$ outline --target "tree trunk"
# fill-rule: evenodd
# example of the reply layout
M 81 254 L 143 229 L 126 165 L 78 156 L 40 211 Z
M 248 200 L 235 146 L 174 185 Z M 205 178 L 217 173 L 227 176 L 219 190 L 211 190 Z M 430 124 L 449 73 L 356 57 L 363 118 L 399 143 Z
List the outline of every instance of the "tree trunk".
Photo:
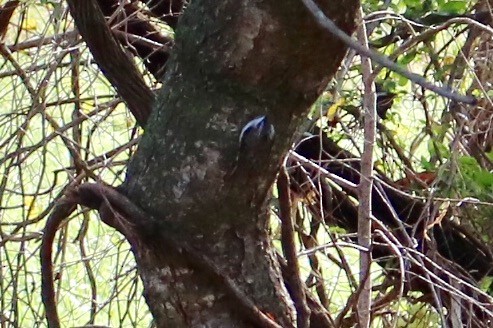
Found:
M 121 190 L 153 219 L 153 223 L 137 231 L 130 240 L 144 285 L 146 299 L 159 327 L 246 327 L 261 326 L 270 320 L 283 327 L 294 327 L 296 320 L 292 302 L 286 292 L 269 235 L 269 205 L 270 190 L 280 164 L 292 143 L 296 129 L 310 106 L 320 94 L 337 69 L 346 51 L 341 41 L 321 30 L 299 0 L 272 1 L 194 0 L 186 10 L 177 27 L 175 48 L 168 65 L 163 85 L 138 150 L 129 166 L 126 181 Z M 273 143 L 258 148 L 254 156 L 245 157 L 239 154 L 239 135 L 245 124 L 259 115 L 265 115 L 276 130 Z M 320 0 L 319 5 L 327 15 L 349 34 L 354 30 L 358 0 Z

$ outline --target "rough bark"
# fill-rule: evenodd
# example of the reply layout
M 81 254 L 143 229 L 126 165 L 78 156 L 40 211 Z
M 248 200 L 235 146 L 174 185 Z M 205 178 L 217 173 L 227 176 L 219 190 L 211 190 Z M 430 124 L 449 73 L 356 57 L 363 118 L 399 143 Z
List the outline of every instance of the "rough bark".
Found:
M 163 87 L 138 150 L 129 166 L 126 181 L 121 190 L 154 220 L 152 225 L 139 230 L 140 240 L 132 244 L 144 286 L 146 299 L 159 327 L 237 327 L 266 326 L 260 318 L 270 318 L 282 327 L 293 327 L 296 321 L 292 303 L 285 289 L 268 233 L 268 206 L 269 192 L 280 163 L 289 147 L 301 119 L 335 72 L 346 50 L 341 42 L 320 29 L 299 0 L 288 0 L 280 4 L 276 1 L 219 1 L 204 0 L 192 2 L 177 26 L 175 48 L 167 69 Z M 238 163 L 238 136 L 245 123 L 259 115 L 267 115 L 276 132 L 272 147 L 265 149 L 247 163 Z M 330 17 L 349 34 L 355 29 L 356 0 L 326 1 L 318 3 Z M 252 309 L 261 311 L 258 317 L 252 315 Z

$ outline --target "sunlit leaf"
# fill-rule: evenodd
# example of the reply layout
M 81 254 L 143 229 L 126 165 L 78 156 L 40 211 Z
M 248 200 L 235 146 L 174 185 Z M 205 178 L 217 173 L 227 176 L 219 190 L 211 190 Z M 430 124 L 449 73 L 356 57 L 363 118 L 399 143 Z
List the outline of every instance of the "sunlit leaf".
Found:
M 329 120 L 330 121 L 334 120 L 339 109 L 339 108 L 343 106 L 346 102 L 345 98 L 340 97 L 334 104 L 333 104 L 328 108 L 327 113 L 327 117 Z
M 37 27 L 37 22 L 34 18 L 28 17 L 22 21 L 22 26 L 20 27 L 24 30 L 29 31 L 36 31 Z

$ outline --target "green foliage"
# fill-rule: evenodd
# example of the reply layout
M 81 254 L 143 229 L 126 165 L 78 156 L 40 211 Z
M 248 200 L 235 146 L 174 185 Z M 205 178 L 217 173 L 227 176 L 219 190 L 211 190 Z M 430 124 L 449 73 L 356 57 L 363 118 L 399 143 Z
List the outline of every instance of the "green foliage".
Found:
M 467 12 L 471 2 L 466 0 L 461 0 L 447 1 L 441 0 L 443 1 L 437 1 L 439 11 L 447 13 L 458 14 Z
M 460 197 L 473 197 L 483 201 L 493 201 L 493 173 L 490 172 L 482 167 L 474 157 L 468 156 L 462 156 L 457 159 L 456 164 L 457 173 L 453 174 L 448 170 L 444 171 L 444 175 L 443 179 L 447 179 L 454 178 L 453 187 L 454 193 L 458 193 Z

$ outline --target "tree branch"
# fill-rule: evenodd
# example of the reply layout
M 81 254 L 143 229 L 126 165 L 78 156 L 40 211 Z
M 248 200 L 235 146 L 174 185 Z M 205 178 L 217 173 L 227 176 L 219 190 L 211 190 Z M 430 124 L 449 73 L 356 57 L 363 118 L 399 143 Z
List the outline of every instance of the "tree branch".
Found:
M 370 249 L 372 244 L 371 224 L 372 202 L 373 174 L 373 152 L 376 135 L 376 121 L 377 117 L 376 104 L 376 94 L 374 81 L 372 77 L 372 68 L 371 61 L 367 56 L 362 56 L 361 61 L 364 90 L 363 108 L 364 112 L 364 147 L 361 160 L 361 174 L 358 191 L 358 243 L 363 247 Z M 362 328 L 369 327 L 371 320 L 371 295 L 372 281 L 369 277 L 370 268 L 372 260 L 371 252 L 364 251 L 360 251 L 360 283 L 361 293 L 357 301 L 357 308 L 359 327 Z M 366 47 L 368 47 L 368 42 L 365 24 L 360 24 L 357 33 L 359 41 Z M 360 6 L 360 17 L 362 17 L 363 12 Z
M 149 71 L 156 79 L 160 80 L 164 75 L 166 63 L 168 59 L 174 42 L 172 37 L 168 34 L 164 33 L 151 21 L 149 16 L 144 14 L 141 7 L 135 2 L 129 2 L 122 6 L 120 5 L 118 0 L 97 0 L 103 15 L 110 18 L 110 28 L 125 49 L 127 49 L 142 59 L 142 62 Z
M 63 220 L 69 217 L 72 212 L 76 209 L 76 201 L 67 196 L 61 200 L 55 207 L 52 213 L 48 219 L 43 233 L 42 242 L 40 251 L 42 283 L 41 281 L 42 293 L 42 301 L 44 305 L 49 328 L 59 328 L 60 324 L 57 311 L 55 298 L 54 281 L 52 258 L 52 247 L 56 231 Z
M 69 8 L 78 29 L 88 46 L 95 60 L 108 80 L 121 96 L 128 106 L 130 111 L 135 117 L 139 125 L 144 127 L 151 112 L 154 99 L 154 95 L 143 79 L 141 74 L 137 69 L 134 64 L 122 49 L 120 45 L 115 39 L 107 24 L 102 12 L 96 0 L 68 0 Z
M 10 1 L 9 1 L 0 7 L 0 40 L 4 38 L 7 31 L 10 20 L 13 14 L 13 13 L 18 6 L 20 2 L 21 1 L 14 0 Z
M 147 233 L 156 227 L 156 222 L 124 195 L 113 188 L 102 184 L 94 183 L 88 183 L 79 186 L 67 192 L 66 196 L 56 205 L 46 224 L 43 235 L 41 249 L 42 298 L 46 311 L 46 316 L 49 328 L 59 328 L 60 324 L 56 307 L 52 258 L 52 248 L 54 239 L 59 226 L 76 209 L 77 205 L 82 205 L 99 211 L 102 221 L 122 233 L 131 244 L 137 243 L 142 239 L 141 232 Z M 221 282 L 225 290 L 239 305 L 247 319 L 264 328 L 282 328 L 275 321 L 258 309 L 253 300 L 240 289 L 231 278 L 221 272 L 213 261 L 177 239 L 170 232 L 160 228 L 161 232 L 166 236 L 165 244 L 169 246 L 171 252 L 180 253 L 190 262 L 191 266 L 197 267 Z
M 132 229 L 141 225 L 150 226 L 148 217 L 129 200 L 123 195 L 111 187 L 100 184 L 90 184 L 88 183 L 70 190 L 66 193 L 65 197 L 60 200 L 53 210 L 47 221 L 44 229 L 40 251 L 42 283 L 42 300 L 46 310 L 46 316 L 49 328 L 59 328 L 60 324 L 57 311 L 55 297 L 52 252 L 53 242 L 57 231 L 61 223 L 71 215 L 75 210 L 78 205 L 83 205 L 92 209 L 98 209 L 101 215 L 102 220 L 107 224 L 115 228 L 127 237 L 130 241 L 134 240 L 132 237 Z M 125 218 L 131 218 L 135 225 L 127 224 L 129 221 L 118 220 L 120 211 L 125 214 Z
M 474 105 L 477 101 L 474 97 L 470 96 L 461 95 L 455 92 L 431 83 L 421 76 L 417 74 L 413 73 L 393 62 L 386 57 L 364 46 L 360 43 L 352 38 L 338 27 L 337 25 L 322 12 L 312 0 L 302 0 L 306 7 L 315 18 L 318 24 L 326 30 L 337 37 L 352 49 L 356 51 L 359 55 L 367 57 L 373 61 L 407 78 L 411 81 L 442 96 L 454 101 Z
M 290 288 L 289 292 L 294 302 L 297 313 L 297 328 L 307 328 L 310 324 L 310 310 L 306 302 L 306 297 L 301 280 L 296 248 L 295 243 L 293 221 L 291 213 L 292 209 L 292 205 L 289 185 L 289 178 L 284 165 L 279 172 L 277 185 L 279 197 L 281 222 L 281 238 L 283 251 L 287 261 L 287 267 L 284 273 L 284 277 L 288 280 Z
M 180 0 L 141 0 L 141 2 L 146 3 L 152 13 L 166 23 L 172 28 L 174 29 L 183 10 L 186 1 Z

